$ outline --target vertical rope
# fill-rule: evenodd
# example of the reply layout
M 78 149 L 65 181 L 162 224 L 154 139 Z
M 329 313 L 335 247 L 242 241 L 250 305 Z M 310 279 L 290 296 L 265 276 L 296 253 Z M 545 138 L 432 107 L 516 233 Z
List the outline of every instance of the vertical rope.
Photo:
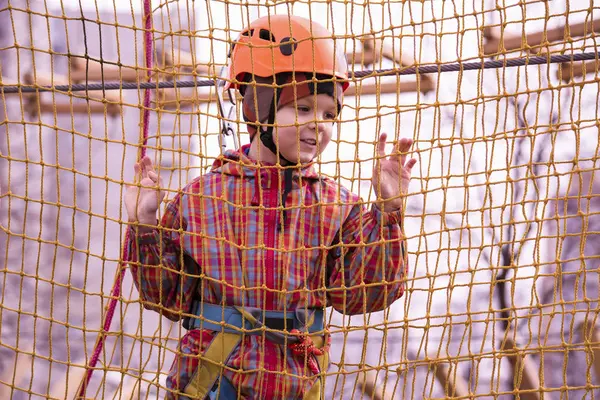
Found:
M 454 0 L 445 6 L 401 7 L 404 17 L 391 26 L 383 0 L 369 0 L 361 5 L 349 4 L 334 13 L 331 3 L 315 12 L 314 0 L 281 1 L 289 13 L 327 22 L 350 61 L 353 96 L 339 120 L 337 138 L 315 163 L 315 170 L 367 199 L 351 203 L 335 198 L 340 207 L 370 206 L 374 199 L 367 167 L 378 158 L 372 146 L 375 135 L 388 125 L 400 137 L 413 137 L 420 168 L 406 202 L 407 248 L 415 267 L 407 267 L 404 299 L 379 317 L 366 313 L 362 318 L 328 314 L 333 348 L 337 349 L 330 373 L 332 396 L 407 397 L 480 396 L 500 391 L 512 397 L 559 390 L 577 398 L 600 387 L 600 324 L 593 312 L 599 274 L 594 265 L 600 235 L 595 235 L 599 205 L 592 200 L 598 193 L 597 137 L 600 97 L 594 95 L 600 67 L 596 7 L 559 7 L 567 25 L 551 27 L 546 21 L 552 7 L 542 2 L 537 16 L 534 6 L 521 16 L 523 25 L 532 26 L 525 45 L 522 33 L 505 29 L 505 14 L 520 5 L 498 7 L 486 0 L 469 15 L 458 10 L 467 2 Z M 8 134 L 0 142 L 3 194 L 0 247 L 3 257 L 0 320 L 17 333 L 5 335 L 7 361 L 0 370 L 0 400 L 18 392 L 47 394 L 51 398 L 137 398 L 142 392 L 175 390 L 157 379 L 140 384 L 142 375 L 164 378 L 172 357 L 183 367 L 180 324 L 156 324 L 153 334 L 111 324 L 118 306 L 121 319 L 129 318 L 126 302 L 138 289 L 123 284 L 134 248 L 121 248 L 111 287 L 75 273 L 78 255 L 99 266 L 106 262 L 105 247 L 115 240 L 114 225 L 107 223 L 111 181 L 123 181 L 121 165 L 112 165 L 131 149 L 124 135 L 131 122 L 123 119 L 121 133 L 94 135 L 75 126 L 75 114 L 106 114 L 116 102 L 109 95 L 135 89 L 140 96 L 134 114 L 136 159 L 146 157 L 152 90 L 168 89 L 161 110 L 174 133 L 163 150 L 173 155 L 171 164 L 162 166 L 174 182 L 206 171 L 215 155 L 212 139 L 224 145 L 231 134 L 237 149 L 237 131 L 216 130 L 220 120 L 240 128 L 239 103 L 225 99 L 211 72 L 223 60 L 214 29 L 221 30 L 231 50 L 233 34 L 259 16 L 277 14 L 269 5 L 246 7 L 227 0 L 196 19 L 194 5 L 160 1 L 164 15 L 154 34 L 152 0 L 143 0 L 141 10 L 122 11 L 102 21 L 101 6 L 96 5 L 96 20 L 90 19 L 84 5 L 57 7 L 8 8 L 0 17 L 0 32 L 12 28 L 15 48 L 21 27 L 27 28 L 31 47 L 3 59 L 4 77 L 0 72 L 0 101 Z M 327 200 L 318 199 L 313 213 L 305 206 L 296 213 L 300 227 L 282 242 L 282 278 L 271 290 L 274 296 L 287 297 L 293 274 L 289 267 L 297 265 L 302 282 L 293 293 L 311 292 L 304 273 L 313 265 L 312 256 L 326 245 L 310 246 L 309 225 L 320 224 L 315 234 L 325 238 Z M 340 288 L 327 287 L 344 309 L 352 300 L 347 289 L 385 289 L 391 282 L 363 280 L 343 263 L 351 246 L 367 268 L 364 218 L 357 216 L 358 247 L 335 234 L 331 255 L 339 255 Z M 87 140 L 90 156 L 86 166 L 71 157 L 72 168 L 60 162 L 62 149 L 45 144 L 57 140 L 59 134 L 73 135 L 70 142 Z M 88 320 L 86 299 L 102 290 L 101 316 L 94 317 L 94 346 L 72 339 L 71 331 Z M 48 33 L 48 49 L 82 63 L 69 66 L 71 81 L 56 73 L 56 65 L 35 55 L 48 52 L 45 42 L 30 39 Z M 262 233 L 238 245 L 244 271 L 256 246 L 278 251 Z M 84 299 L 80 310 L 58 310 L 53 296 L 65 290 Z M 230 203 L 239 205 L 231 219 L 241 227 L 251 206 L 248 193 L 241 190 Z M 166 77 L 161 83 L 152 68 L 160 39 L 172 44 L 160 49 Z M 88 179 L 89 210 L 77 207 L 79 176 Z M 211 58 L 199 64 L 193 55 L 195 38 L 205 43 Z M 74 180 L 72 204 L 61 204 L 61 181 Z M 49 367 L 48 382 L 28 367 L 33 357 Z M 115 41 L 118 63 L 105 63 L 107 40 Z M 59 22 L 72 17 L 82 26 L 54 34 Z M 477 49 L 465 49 L 464 32 L 477 32 Z M 48 176 L 56 182 L 56 202 L 46 196 Z M 89 236 L 87 247 L 65 242 L 80 234 Z M 72 238 L 62 237 L 62 218 L 67 212 Z M 136 39 L 136 54 L 122 54 L 121 42 L 132 43 Z M 93 233 L 91 218 L 104 225 L 105 236 Z M 417 75 L 419 85 L 404 85 L 404 75 Z M 243 295 L 254 283 L 230 284 Z M 385 38 L 402 36 L 404 52 Z M 52 337 L 55 329 L 67 330 L 62 344 Z M 258 229 L 268 223 L 265 211 L 258 210 Z M 75 213 L 87 213 L 89 224 L 75 221 Z M 70 51 L 72 42 L 82 43 L 84 53 Z M 317 289 L 330 284 L 324 273 L 318 280 Z M 115 239 L 135 240 L 133 229 Z M 92 200 L 96 191 L 106 198 L 103 204 Z M 26 320 L 34 323 L 32 332 L 22 330 Z M 36 288 L 35 298 L 27 298 L 26 288 Z M 214 228 L 222 238 L 223 223 L 218 221 Z M 159 312 L 134 317 L 157 319 Z M 380 16 L 370 6 L 383 5 Z M 192 51 L 182 49 L 189 38 Z M 98 59 L 90 54 L 99 45 Z M 94 369 L 101 374 L 91 383 Z M 257 355 L 264 358 L 264 342 Z M 267 371 L 261 360 L 258 373 Z M 4 98 L 17 93 L 12 103 Z M 262 272 L 257 284 L 267 281 Z M 209 29 L 197 31 L 198 23 Z
M 115 277 L 102 329 L 97 338 L 91 358 L 86 368 L 86 372 L 79 388 L 77 398 L 85 398 L 85 392 L 90 381 L 95 367 L 98 361 L 106 339 L 106 334 L 110 329 L 117 303 L 121 293 L 122 282 L 126 271 L 127 261 L 129 258 L 127 247 L 123 247 L 121 261 Z M 152 14 L 150 0 L 144 0 L 144 35 L 145 65 L 147 72 L 146 77 L 149 82 L 151 79 L 151 72 L 153 65 L 152 61 L 153 49 L 152 22 Z M 146 155 L 146 148 L 148 136 L 149 114 L 151 89 L 147 88 L 144 91 L 142 126 L 142 144 L 139 157 L 142 158 Z M 125 242 L 128 242 L 129 236 L 129 230 L 127 230 Z

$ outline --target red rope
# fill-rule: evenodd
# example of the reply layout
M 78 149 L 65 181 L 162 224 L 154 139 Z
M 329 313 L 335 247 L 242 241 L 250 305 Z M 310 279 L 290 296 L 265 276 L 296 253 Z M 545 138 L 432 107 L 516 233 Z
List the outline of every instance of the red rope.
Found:
M 294 355 L 305 361 L 312 373 L 316 375 L 320 373 L 320 368 L 316 358 L 311 356 L 321 356 L 328 352 L 331 344 L 331 337 L 326 334 L 326 342 L 322 348 L 317 348 L 314 343 L 311 337 L 306 333 L 301 332 L 294 328 L 290 333 L 299 337 L 299 341 L 288 345 Z
M 100 357 L 106 338 L 106 334 L 110 329 L 112 320 L 121 292 L 122 282 L 126 271 L 127 261 L 129 257 L 126 245 L 123 249 L 122 260 L 119 265 L 119 269 L 112 288 L 103 325 L 96 342 L 92 356 L 86 368 L 86 374 L 79 388 L 78 394 L 78 398 L 85 398 L 85 392 L 93 373 L 95 367 Z M 150 82 L 153 56 L 152 15 L 150 0 L 144 0 L 144 22 L 145 66 L 147 70 L 147 78 Z M 143 142 L 140 153 L 140 158 L 144 157 L 146 153 L 146 147 L 148 136 L 149 110 L 150 104 L 150 89 L 146 88 L 144 92 L 142 126 L 143 138 Z M 129 242 L 129 230 L 127 230 L 125 237 L 125 243 Z

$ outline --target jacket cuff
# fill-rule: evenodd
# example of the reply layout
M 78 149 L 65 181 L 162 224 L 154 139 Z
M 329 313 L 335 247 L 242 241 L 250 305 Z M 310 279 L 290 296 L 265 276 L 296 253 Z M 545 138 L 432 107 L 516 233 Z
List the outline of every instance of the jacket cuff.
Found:
M 371 212 L 372 212 L 375 219 L 377 221 L 383 226 L 398 225 L 402 227 L 403 217 L 402 209 L 400 210 L 389 212 L 384 212 L 379 209 L 374 203 L 371 208 Z
M 129 228 L 130 231 L 129 234 L 132 239 L 137 241 L 141 245 L 153 245 L 158 244 L 160 239 L 158 229 L 154 228 L 150 231 L 145 232 L 143 233 L 139 233 L 138 228 L 135 226 L 130 225 Z

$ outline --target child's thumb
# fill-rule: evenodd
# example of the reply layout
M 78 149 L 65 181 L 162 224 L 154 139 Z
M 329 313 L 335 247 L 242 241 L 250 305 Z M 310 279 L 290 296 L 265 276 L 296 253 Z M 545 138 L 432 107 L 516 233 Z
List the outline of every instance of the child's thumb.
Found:
M 157 174 L 153 171 L 149 171 L 148 173 L 148 177 L 155 183 L 156 183 L 160 182 L 160 178 L 159 178 L 158 174 Z

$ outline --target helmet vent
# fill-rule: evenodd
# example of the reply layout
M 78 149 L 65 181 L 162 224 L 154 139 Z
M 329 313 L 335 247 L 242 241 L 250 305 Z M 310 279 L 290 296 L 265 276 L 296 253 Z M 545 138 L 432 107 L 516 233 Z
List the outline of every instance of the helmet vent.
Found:
M 274 42 L 276 42 L 275 36 L 271 33 L 271 31 L 264 29 L 260 29 L 259 33 L 259 37 L 264 40 Z

